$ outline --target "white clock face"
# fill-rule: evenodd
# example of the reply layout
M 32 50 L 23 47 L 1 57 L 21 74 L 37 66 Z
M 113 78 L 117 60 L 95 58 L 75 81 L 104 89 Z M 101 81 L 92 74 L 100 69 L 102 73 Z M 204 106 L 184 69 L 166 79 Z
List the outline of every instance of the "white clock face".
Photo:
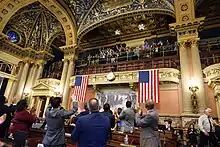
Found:
M 110 81 L 114 80 L 115 76 L 113 72 L 112 72 L 107 75 L 107 79 Z

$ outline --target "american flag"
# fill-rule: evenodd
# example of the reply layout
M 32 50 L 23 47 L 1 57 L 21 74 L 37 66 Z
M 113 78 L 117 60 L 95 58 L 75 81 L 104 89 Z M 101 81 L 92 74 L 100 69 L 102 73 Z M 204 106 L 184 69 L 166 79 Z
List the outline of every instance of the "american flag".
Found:
M 74 87 L 74 90 L 72 96 L 71 95 L 72 99 L 73 99 L 77 101 L 81 101 L 84 102 L 86 97 L 86 93 L 88 82 L 88 75 L 84 75 L 82 76 L 76 76 Z
M 156 103 L 159 103 L 159 71 L 157 70 L 148 70 L 146 71 L 139 71 L 139 76 L 138 93 L 138 103 L 145 103 L 147 99 L 151 99 L 152 100 Z

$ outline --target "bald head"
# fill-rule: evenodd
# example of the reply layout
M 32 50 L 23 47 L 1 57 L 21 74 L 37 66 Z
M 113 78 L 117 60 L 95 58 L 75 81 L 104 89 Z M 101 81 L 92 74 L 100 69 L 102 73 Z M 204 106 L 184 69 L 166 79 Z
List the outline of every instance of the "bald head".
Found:
M 93 99 L 90 99 L 88 103 L 88 107 L 90 112 L 95 112 L 99 111 L 99 103 L 97 99 L 95 98 L 91 98 Z
M 154 108 L 154 102 L 151 100 L 147 100 L 145 106 L 147 110 L 155 109 Z
M 212 109 L 210 108 L 206 108 L 204 111 L 204 112 L 207 116 L 211 116 L 212 112 Z

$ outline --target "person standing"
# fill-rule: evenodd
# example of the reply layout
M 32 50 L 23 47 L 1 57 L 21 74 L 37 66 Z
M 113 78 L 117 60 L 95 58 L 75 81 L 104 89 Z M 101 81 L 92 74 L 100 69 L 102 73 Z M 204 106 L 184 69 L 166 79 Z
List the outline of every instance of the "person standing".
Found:
M 154 109 L 154 105 L 153 101 L 147 100 L 145 106 L 147 110 L 146 116 L 145 114 L 144 116 L 142 110 L 139 111 L 136 115 L 136 125 L 140 127 L 141 127 L 140 138 L 140 143 L 141 147 L 158 147 L 160 143 L 159 135 L 157 130 L 158 128 L 158 123 L 159 119 L 157 111 Z
M 131 108 L 132 104 L 131 101 L 127 101 L 126 104 L 126 106 L 127 108 L 123 110 L 120 114 L 119 119 L 122 120 L 122 124 L 121 131 L 124 132 L 133 132 L 134 130 L 135 117 L 135 113 L 133 108 Z
M 0 138 L 4 138 L 5 137 L 7 133 L 6 133 L 10 125 L 12 117 L 12 113 L 14 113 L 15 112 L 17 107 L 12 105 L 10 106 L 5 105 L 6 101 L 6 97 L 4 95 L 0 95 L 0 117 L 4 116 L 5 117 L 6 117 L 4 121 L 1 122 L 0 127 Z
M 103 107 L 104 111 L 102 113 L 109 118 L 111 126 L 111 128 L 114 128 L 115 126 L 115 120 L 114 116 L 110 113 L 110 106 L 107 102 L 106 105 L 105 103 Z
M 46 115 L 47 130 L 43 140 L 44 147 L 65 147 L 65 132 L 64 125 L 65 127 L 64 120 L 65 118 L 70 116 L 77 112 L 78 108 L 78 104 L 77 102 L 73 102 L 73 110 L 71 110 L 69 111 L 62 108 L 61 105 L 62 102 L 61 97 L 52 97 L 49 105 L 46 110 L 45 117 Z
M 110 123 L 109 118 L 104 115 L 104 114 L 99 112 L 99 103 L 97 99 L 93 98 L 88 101 L 88 106 L 90 113 L 90 114 L 83 116 L 78 119 L 76 123 L 76 126 L 71 135 L 72 140 L 77 142 L 79 144 L 76 146 L 81 147 L 105 147 L 109 138 L 110 129 L 111 127 Z
M 212 116 L 212 109 L 208 108 L 206 108 L 203 115 L 200 116 L 198 120 L 198 124 L 200 131 L 200 140 L 199 147 L 204 147 L 204 146 L 212 144 L 213 145 L 216 147 L 218 147 L 219 146 L 216 139 L 215 140 L 214 129 L 214 125 L 219 125 L 212 119 L 211 114 Z

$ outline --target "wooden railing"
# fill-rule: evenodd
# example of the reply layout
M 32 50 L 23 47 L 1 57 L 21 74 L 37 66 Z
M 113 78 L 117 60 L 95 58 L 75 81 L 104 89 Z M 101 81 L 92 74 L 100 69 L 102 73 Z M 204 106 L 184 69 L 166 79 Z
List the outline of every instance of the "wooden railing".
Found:
M 155 59 L 150 58 L 143 60 L 127 61 L 115 63 L 107 64 L 101 65 L 103 64 L 86 67 L 80 69 L 76 69 L 75 73 L 76 75 L 89 74 L 106 73 L 112 71 L 125 71 L 140 70 L 145 69 L 164 68 L 172 68 L 179 69 L 179 57 L 177 56 L 166 56 L 168 57 L 163 57 L 153 58 Z

